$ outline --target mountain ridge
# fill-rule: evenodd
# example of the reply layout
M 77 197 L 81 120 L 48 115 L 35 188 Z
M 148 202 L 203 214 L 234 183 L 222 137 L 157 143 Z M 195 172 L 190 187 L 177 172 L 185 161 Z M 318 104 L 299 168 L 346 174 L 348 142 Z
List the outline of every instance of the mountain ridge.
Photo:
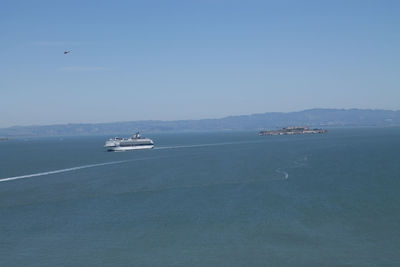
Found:
M 274 129 L 294 125 L 306 125 L 310 127 L 334 127 L 369 126 L 395 126 L 400 125 L 400 110 L 368 109 L 323 109 L 319 108 L 292 112 L 270 112 L 245 115 L 228 116 L 221 118 L 215 118 L 192 120 L 175 120 L 171 121 L 155 120 L 129 121 L 101 123 L 76 123 L 45 125 L 15 126 L 4 128 L 0 128 L 0 136 L 5 137 L 30 137 L 63 136 L 99 135 L 118 134 L 131 134 L 138 130 L 148 133 L 171 132 L 190 132 L 213 131 L 229 131 L 252 130 Z

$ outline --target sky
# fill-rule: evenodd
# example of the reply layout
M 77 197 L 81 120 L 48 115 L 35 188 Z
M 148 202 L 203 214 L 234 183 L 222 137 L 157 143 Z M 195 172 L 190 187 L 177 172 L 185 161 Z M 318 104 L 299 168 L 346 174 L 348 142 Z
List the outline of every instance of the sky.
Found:
M 339 108 L 400 109 L 400 1 L 285 1 L 234 1 L 207 0 L 189 1 L 72 1 L 38 1 L 2 0 L 0 10 L 0 126 L 109 122 L 143 120 L 168 120 L 218 118 L 226 116 L 270 112 L 288 112 L 314 108 Z M 64 56 L 64 50 L 73 50 Z

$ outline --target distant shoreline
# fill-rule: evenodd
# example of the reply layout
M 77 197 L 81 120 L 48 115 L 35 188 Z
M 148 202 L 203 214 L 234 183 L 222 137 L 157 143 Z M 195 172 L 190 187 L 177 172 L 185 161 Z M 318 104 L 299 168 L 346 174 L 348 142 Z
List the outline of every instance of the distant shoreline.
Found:
M 265 129 L 276 129 L 286 127 L 289 125 L 307 125 L 313 128 L 368 127 L 377 127 L 400 126 L 400 111 L 384 110 L 356 109 L 311 109 L 302 111 L 285 113 L 279 112 L 274 112 L 259 114 L 233 116 L 217 119 L 185 120 L 169 121 L 158 121 L 154 120 L 121 122 L 106 123 L 66 124 L 35 126 L 17 126 L 5 128 L 0 128 L 0 136 L 5 138 L 26 137 L 48 137 L 104 135 L 114 135 L 131 134 L 137 131 L 145 133 L 170 133 L 193 132 L 202 132 L 259 131 Z

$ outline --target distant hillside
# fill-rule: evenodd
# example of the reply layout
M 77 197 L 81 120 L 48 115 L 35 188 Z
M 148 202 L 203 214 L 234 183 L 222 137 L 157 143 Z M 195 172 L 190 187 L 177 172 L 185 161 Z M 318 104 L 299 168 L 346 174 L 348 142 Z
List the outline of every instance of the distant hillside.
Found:
M 362 126 L 383 126 L 400 125 L 400 111 L 382 110 L 348 109 L 311 109 L 298 112 L 291 112 L 287 113 L 277 112 L 237 116 L 231 116 L 219 119 L 188 120 L 170 121 L 139 121 L 89 124 L 72 124 L 37 126 L 19 126 L 0 129 L 0 137 L 30 137 L 53 136 L 105 135 L 126 134 L 131 134 L 139 130 L 144 133 L 167 132 L 221 131 L 231 131 L 250 130 L 273 129 L 294 125 L 306 125 L 312 127 Z

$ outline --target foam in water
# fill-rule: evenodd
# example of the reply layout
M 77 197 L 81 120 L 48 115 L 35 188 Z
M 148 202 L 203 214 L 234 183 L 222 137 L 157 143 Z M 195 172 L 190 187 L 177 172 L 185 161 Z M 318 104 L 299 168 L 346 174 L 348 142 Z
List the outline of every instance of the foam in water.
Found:
M 280 173 L 284 175 L 284 179 L 288 179 L 289 175 L 287 172 L 282 170 L 278 168 L 276 171 L 278 173 Z

